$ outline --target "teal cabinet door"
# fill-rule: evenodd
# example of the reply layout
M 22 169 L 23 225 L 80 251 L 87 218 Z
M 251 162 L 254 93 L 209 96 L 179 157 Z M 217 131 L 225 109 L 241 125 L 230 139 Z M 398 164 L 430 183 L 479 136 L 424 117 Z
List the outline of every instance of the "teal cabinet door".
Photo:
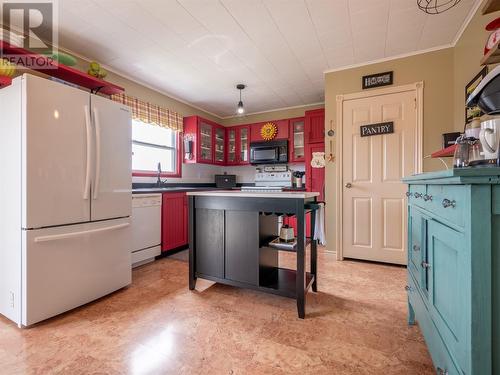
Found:
M 468 291 L 467 286 L 470 282 L 470 273 L 465 266 L 467 257 L 465 253 L 466 241 L 464 234 L 456 231 L 434 220 L 428 220 L 427 225 L 428 231 L 427 235 L 428 261 L 422 263 L 422 267 L 428 271 L 429 279 L 429 310 L 431 317 L 453 360 L 461 369 L 465 370 L 469 368 L 468 357 L 466 352 L 467 344 L 467 297 Z
M 423 272 L 422 273 L 421 263 L 424 258 L 423 255 L 425 252 L 424 240 L 425 240 L 424 234 L 425 220 L 417 209 L 413 207 L 410 210 L 409 220 L 408 253 L 408 267 L 411 273 L 421 288 L 423 289 L 424 285 Z

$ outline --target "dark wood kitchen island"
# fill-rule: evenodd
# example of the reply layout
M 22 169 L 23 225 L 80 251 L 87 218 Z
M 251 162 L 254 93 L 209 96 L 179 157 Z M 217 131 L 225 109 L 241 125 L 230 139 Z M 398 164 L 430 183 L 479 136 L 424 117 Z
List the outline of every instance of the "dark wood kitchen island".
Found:
M 317 292 L 317 240 L 312 241 L 317 207 L 316 198 L 320 193 L 299 192 L 269 192 L 211 191 L 187 193 L 189 197 L 189 288 L 194 291 L 197 277 L 233 286 L 247 288 L 296 299 L 299 318 L 305 318 L 305 297 L 309 289 Z M 277 248 L 270 242 L 279 236 L 279 217 L 285 215 L 295 215 L 297 219 L 296 245 L 289 249 Z M 278 251 L 290 251 L 296 253 L 296 270 L 280 268 L 278 262 Z M 305 218 L 306 212 L 311 212 L 311 239 L 306 239 Z M 306 272 L 306 246 L 311 243 L 311 261 L 310 272 Z

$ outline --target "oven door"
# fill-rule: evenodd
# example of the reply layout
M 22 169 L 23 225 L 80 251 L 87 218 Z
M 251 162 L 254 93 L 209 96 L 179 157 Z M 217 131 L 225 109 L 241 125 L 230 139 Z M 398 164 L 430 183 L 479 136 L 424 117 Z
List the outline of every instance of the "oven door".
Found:
M 275 163 L 279 162 L 279 148 L 275 146 L 269 146 L 265 147 L 262 146 L 258 147 L 251 147 L 251 156 L 250 160 L 252 164 Z

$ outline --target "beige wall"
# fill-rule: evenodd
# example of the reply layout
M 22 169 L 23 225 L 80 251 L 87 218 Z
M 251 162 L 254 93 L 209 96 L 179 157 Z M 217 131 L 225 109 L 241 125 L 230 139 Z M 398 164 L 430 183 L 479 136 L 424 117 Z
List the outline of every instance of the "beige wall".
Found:
M 499 16 L 499 12 L 484 16 L 481 15 L 481 6 L 454 47 L 437 51 L 362 67 L 325 74 L 325 100 L 326 117 L 325 126 L 328 127 L 331 120 L 335 122 L 336 117 L 336 95 L 362 91 L 361 86 L 361 77 L 366 74 L 394 70 L 395 85 L 399 85 L 424 81 L 424 156 L 441 148 L 442 141 L 441 134 L 445 132 L 462 130 L 464 126 L 464 117 L 465 85 L 481 70 L 480 61 L 483 55 L 483 49 L 488 33 L 483 29 L 487 23 Z M 326 170 L 327 228 L 328 250 L 335 250 L 335 214 L 336 210 L 335 201 L 336 194 L 335 183 L 336 167 L 335 163 L 329 163 Z M 424 159 L 424 171 L 444 169 L 442 165 L 438 160 Z
M 336 95 L 353 93 L 362 91 L 361 82 L 362 76 L 374 73 L 388 71 L 394 71 L 394 85 L 402 85 L 424 81 L 424 156 L 441 148 L 442 144 L 441 134 L 453 130 L 453 100 L 452 96 L 453 80 L 453 50 L 451 48 L 442 50 L 375 64 L 326 74 L 325 78 L 326 128 L 330 127 L 330 121 L 336 122 Z M 327 210 L 326 214 L 327 246 L 328 250 L 335 251 L 335 217 L 336 207 L 335 203 L 336 191 L 336 163 L 328 163 L 326 170 L 326 192 Z M 434 170 L 442 168 L 442 164 L 438 161 L 425 158 L 424 170 Z M 330 143 L 327 138 L 326 152 L 329 153 Z
M 268 112 L 252 115 L 238 117 L 234 117 L 226 119 L 219 121 L 222 125 L 227 126 L 232 126 L 244 124 L 248 124 L 261 122 L 268 121 L 284 119 L 304 116 L 305 111 L 314 109 L 323 108 L 325 104 L 319 104 L 317 105 L 306 106 L 295 108 L 293 108 Z

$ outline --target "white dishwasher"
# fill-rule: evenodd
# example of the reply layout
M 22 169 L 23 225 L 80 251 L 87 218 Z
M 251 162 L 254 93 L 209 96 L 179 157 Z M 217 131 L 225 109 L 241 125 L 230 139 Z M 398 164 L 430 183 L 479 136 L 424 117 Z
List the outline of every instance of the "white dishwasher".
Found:
M 161 255 L 161 228 L 162 194 L 132 194 L 132 215 L 131 219 L 132 233 L 132 268 L 154 261 L 156 256 Z

